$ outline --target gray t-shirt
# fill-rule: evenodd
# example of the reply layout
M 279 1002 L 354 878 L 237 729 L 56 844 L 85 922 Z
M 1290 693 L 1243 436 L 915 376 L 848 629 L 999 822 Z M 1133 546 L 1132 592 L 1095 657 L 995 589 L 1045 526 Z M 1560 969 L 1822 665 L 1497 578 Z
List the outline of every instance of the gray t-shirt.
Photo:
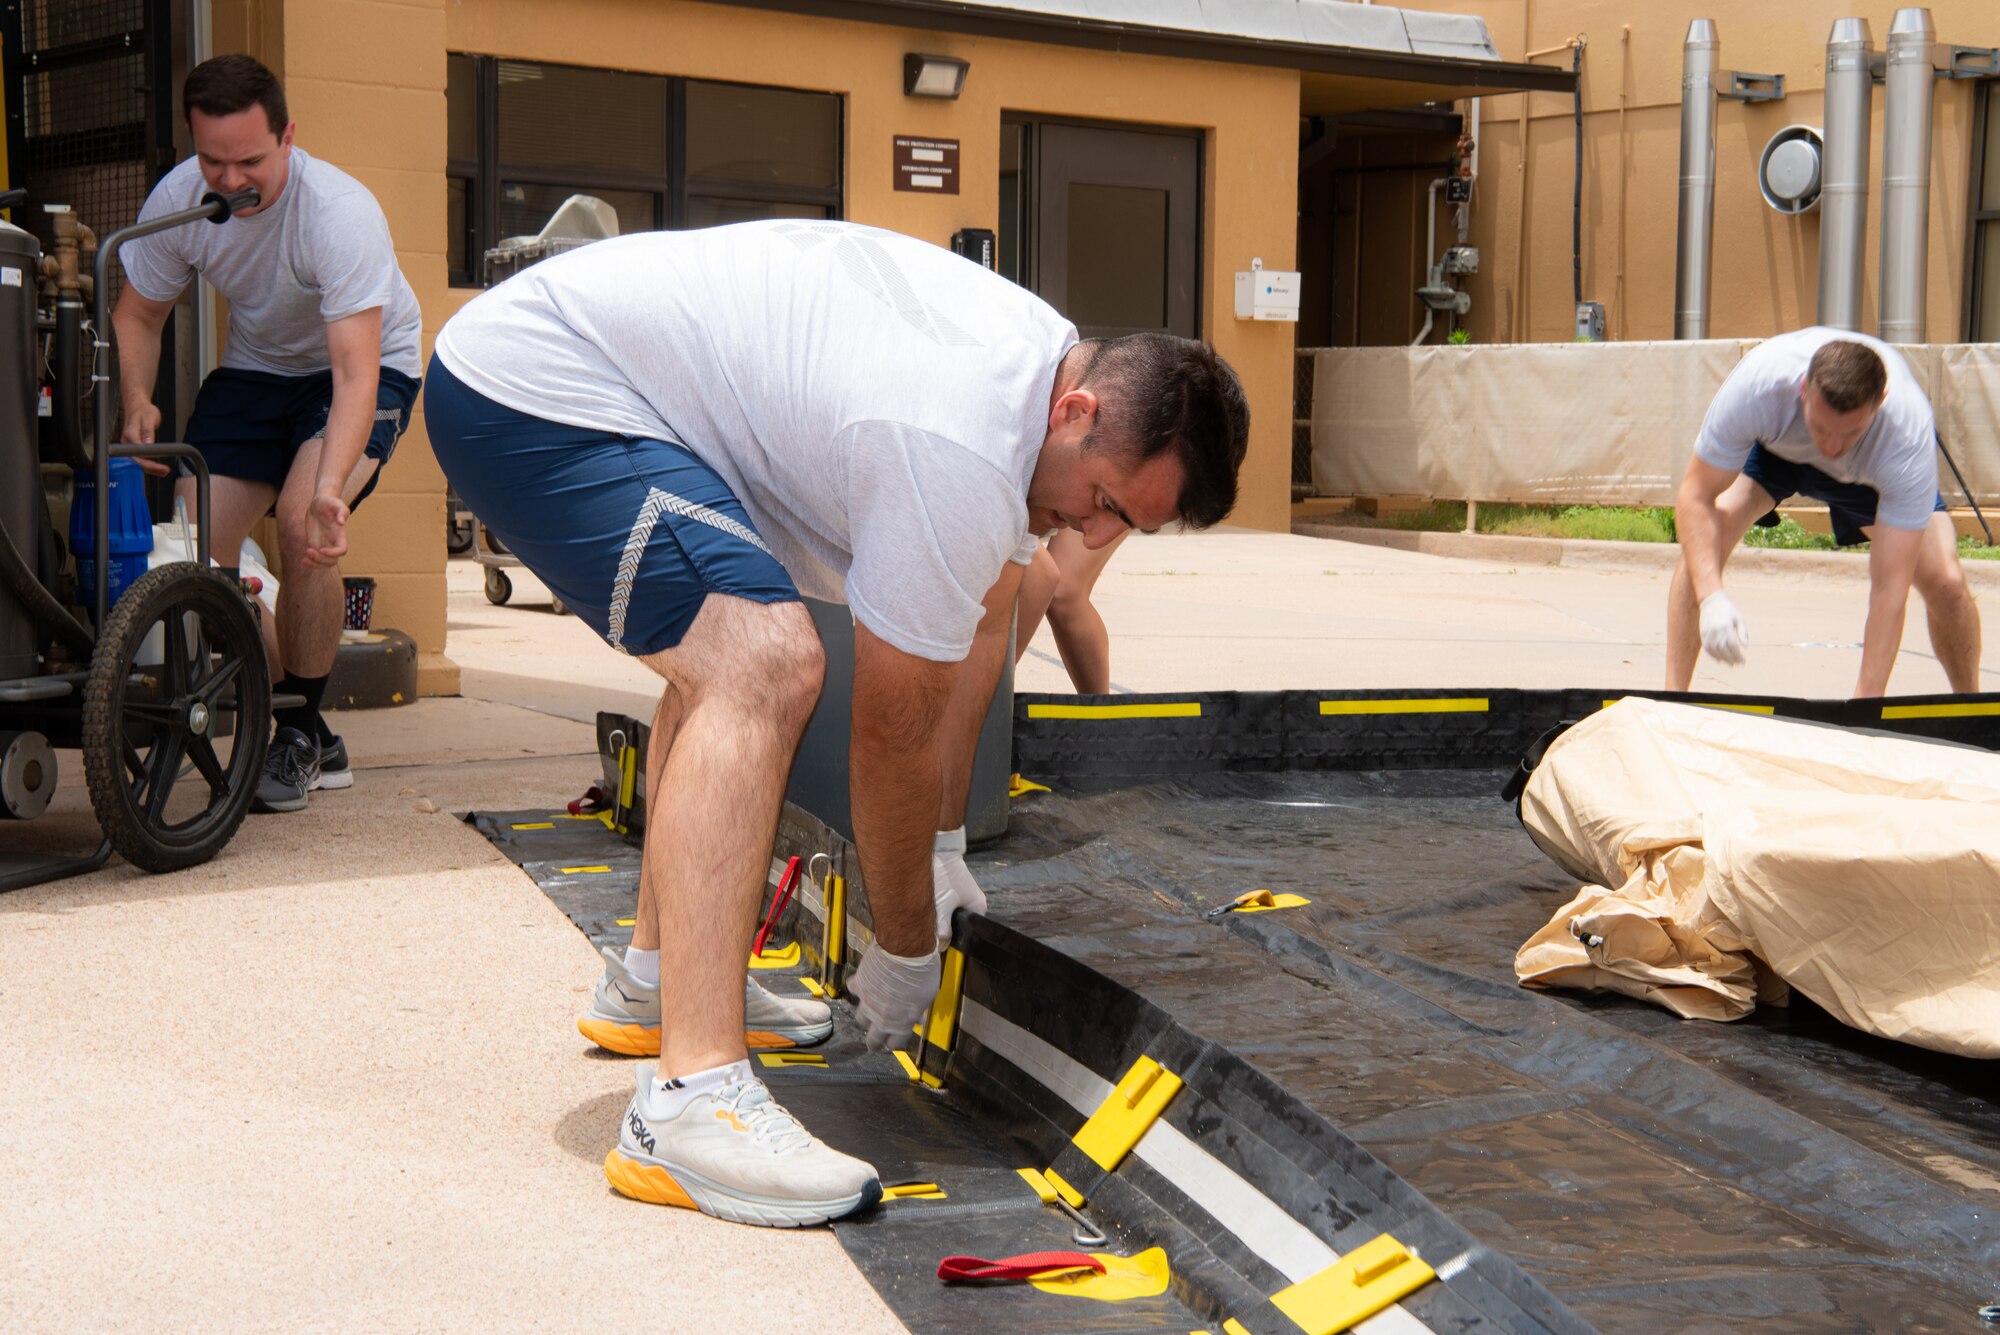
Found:
M 903 651 L 935 661 L 960 661 L 969 649 L 985 595 L 1008 560 L 1032 555 L 1025 496 L 1046 432 L 1056 366 L 1077 338 L 1075 328 L 1030 292 L 973 263 L 916 239 L 853 224 L 786 220 L 603 240 L 539 263 L 473 300 L 437 334 L 436 356 L 469 387 L 509 408 L 551 421 L 684 444 L 723 478 L 803 593 L 848 603 L 868 629 Z
M 1917 530 L 1927 526 L 1939 492 L 1933 408 L 1898 351 L 1876 339 L 1850 331 L 1813 327 L 1765 340 L 1750 350 L 1732 371 L 1709 408 L 1696 443 L 1696 455 L 1715 467 L 1739 473 L 1755 443 L 1778 457 L 1815 468 L 1837 480 L 1871 487 L 1880 495 L 1876 521 L 1896 529 Z M 1837 459 L 1826 459 L 1813 444 L 1805 424 L 1800 389 L 1813 355 L 1826 343 L 1840 339 L 1870 346 L 1881 358 L 1887 374 L 1887 395 L 1870 428 L 1851 449 Z
M 297 376 L 330 368 L 326 324 L 374 308 L 382 308 L 381 364 L 413 377 L 421 376 L 421 316 L 415 295 L 400 271 L 386 220 L 374 196 L 353 177 L 292 147 L 287 182 L 275 204 L 253 215 L 234 217 L 219 225 L 198 221 L 132 241 L 120 250 L 127 281 L 145 298 L 160 302 L 174 301 L 198 272 L 229 301 L 229 332 L 221 366 Z M 171 170 L 151 192 L 139 217 L 143 220 L 197 206 L 208 189 L 195 157 Z

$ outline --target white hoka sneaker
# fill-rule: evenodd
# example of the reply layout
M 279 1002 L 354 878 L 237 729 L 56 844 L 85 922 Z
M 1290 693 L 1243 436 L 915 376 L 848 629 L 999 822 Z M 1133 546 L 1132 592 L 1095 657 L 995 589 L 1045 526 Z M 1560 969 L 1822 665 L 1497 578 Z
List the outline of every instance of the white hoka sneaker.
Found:
M 871 1165 L 824 1146 L 777 1102 L 743 1062 L 720 1089 L 691 1096 L 676 1114 L 655 1107 L 651 1067 L 637 1072 L 637 1090 L 625 1114 L 617 1147 L 606 1154 L 605 1174 L 613 1189 L 636 1200 L 695 1209 L 728 1221 L 773 1227 L 800 1227 L 834 1220 L 878 1201 L 881 1194 L 879 1179 Z
M 580 1032 L 601 1048 L 628 1056 L 657 1056 L 660 1049 L 660 1003 L 658 987 L 641 982 L 624 967 L 622 951 L 614 947 L 601 948 L 607 969 L 596 989 L 591 1009 L 577 1022 Z M 767 992 L 746 974 L 745 985 L 745 1043 L 753 1051 L 808 1046 L 824 1041 L 832 1032 L 832 1014 L 826 1003 L 807 997 L 780 997 Z

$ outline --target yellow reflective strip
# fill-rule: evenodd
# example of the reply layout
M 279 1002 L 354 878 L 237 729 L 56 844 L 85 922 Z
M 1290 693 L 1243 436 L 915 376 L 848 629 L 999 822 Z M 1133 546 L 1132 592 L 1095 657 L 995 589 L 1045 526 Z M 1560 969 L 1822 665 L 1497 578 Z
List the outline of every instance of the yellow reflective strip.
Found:
M 555 824 L 551 821 L 534 822 L 514 823 L 510 828 L 514 830 L 530 830 L 553 829 Z
M 635 926 L 636 920 L 632 918 L 615 919 L 615 925 L 623 927 L 630 927 Z
M 636 771 L 637 751 L 636 747 L 627 746 L 622 752 L 619 759 L 620 779 L 618 806 L 621 810 L 629 809 L 633 803 L 636 786 Z
M 1085 720 L 1189 717 L 1201 717 L 1203 710 L 1200 702 L 1191 701 L 1154 704 L 1112 705 L 1064 705 L 1030 704 L 1027 711 L 1029 719 L 1062 719 Z
M 819 1054 L 795 1052 L 760 1053 L 756 1054 L 762 1066 L 774 1068 L 795 1066 L 826 1068 L 828 1063 L 825 1057 Z
M 1980 703 L 1886 706 L 1882 709 L 1881 718 L 1885 720 L 1902 719 L 1964 717 L 2000 715 L 2000 703 Z
M 920 1079 L 920 1072 L 915 1062 L 908 1053 L 899 1049 L 894 1049 L 893 1054 L 899 1064 L 911 1080 L 915 1081 Z
M 561 875 L 609 873 L 611 868 L 607 865 L 588 865 L 558 868 Z
M 1346 700 L 1321 700 L 1318 710 L 1322 716 L 1437 713 L 1489 712 L 1489 699 L 1484 697 L 1437 697 L 1431 698 Z
M 817 979 L 808 975 L 800 978 L 801 983 L 809 993 L 816 997 L 822 997 L 826 995 L 825 989 Z
M 882 1200 L 919 1199 L 947 1199 L 947 1193 L 936 1184 L 928 1182 L 916 1182 L 899 1185 L 882 1187 Z

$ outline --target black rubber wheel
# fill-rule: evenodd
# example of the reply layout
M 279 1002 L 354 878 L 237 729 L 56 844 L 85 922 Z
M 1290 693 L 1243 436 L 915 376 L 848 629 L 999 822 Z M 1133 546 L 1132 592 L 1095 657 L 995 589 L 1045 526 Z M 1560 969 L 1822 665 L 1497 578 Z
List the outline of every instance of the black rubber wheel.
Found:
M 502 570 L 490 566 L 486 568 L 484 582 L 485 595 L 490 602 L 496 605 L 505 605 L 513 592 L 511 580 Z
M 475 539 L 474 526 L 471 518 L 453 515 L 448 517 L 447 538 L 447 549 L 449 555 L 463 555 L 472 551 Z
M 559 616 L 569 615 L 569 610 L 560 598 L 552 595 L 551 600 L 552 611 Z
M 271 695 L 267 660 L 256 622 L 240 590 L 221 576 L 190 561 L 159 566 L 134 583 L 115 605 L 92 659 L 84 691 L 82 749 L 90 798 L 106 837 L 129 862 L 150 872 L 173 871 L 206 862 L 224 847 L 243 821 L 263 769 L 270 729 Z M 217 727 L 230 714 L 233 727 Z

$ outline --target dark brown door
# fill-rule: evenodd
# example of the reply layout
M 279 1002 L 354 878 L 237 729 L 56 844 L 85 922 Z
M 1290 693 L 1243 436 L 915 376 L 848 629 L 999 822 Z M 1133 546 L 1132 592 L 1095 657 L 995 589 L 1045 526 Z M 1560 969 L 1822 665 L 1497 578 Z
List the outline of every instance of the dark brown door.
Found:
M 1193 134 L 1041 122 L 1031 124 L 1030 198 L 1021 212 L 1033 228 L 1027 248 L 1032 288 L 1076 324 L 1084 337 L 1112 337 L 1136 332 L 1165 331 L 1192 338 L 1199 334 L 1200 136 Z

